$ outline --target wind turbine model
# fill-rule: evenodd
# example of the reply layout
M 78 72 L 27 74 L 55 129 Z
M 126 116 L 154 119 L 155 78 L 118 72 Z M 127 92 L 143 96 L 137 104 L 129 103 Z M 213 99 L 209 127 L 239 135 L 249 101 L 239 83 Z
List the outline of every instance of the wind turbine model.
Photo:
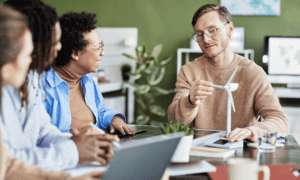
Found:
M 227 139 L 231 131 L 231 105 L 233 109 L 234 112 L 235 110 L 235 108 L 231 92 L 237 90 L 239 85 L 238 83 L 230 83 L 232 79 L 238 68 L 238 65 L 237 67 L 233 73 L 225 85 L 226 86 L 217 85 L 213 84 L 213 88 L 214 87 L 227 90 L 228 99 L 227 102 L 227 123 L 226 134 L 226 138 L 221 138 L 219 137 L 213 138 L 204 143 L 205 146 L 210 146 L 224 148 L 232 149 L 235 148 L 243 147 L 243 141 L 230 143 L 230 142 L 227 141 Z

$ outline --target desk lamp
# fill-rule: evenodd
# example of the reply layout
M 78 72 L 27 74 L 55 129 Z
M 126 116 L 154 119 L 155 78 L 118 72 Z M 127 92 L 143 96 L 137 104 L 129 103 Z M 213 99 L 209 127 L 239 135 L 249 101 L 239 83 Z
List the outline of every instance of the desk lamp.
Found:
M 209 140 L 204 143 L 204 146 L 208 146 L 215 147 L 231 149 L 243 147 L 243 141 L 230 143 L 230 142 L 227 141 L 227 139 L 231 131 L 231 105 L 235 113 L 235 108 L 231 92 L 236 90 L 237 89 L 238 89 L 239 84 L 237 83 L 230 83 L 232 79 L 238 68 L 238 65 L 237 67 L 233 73 L 225 85 L 226 86 L 217 85 L 213 84 L 213 87 L 224 89 L 227 91 L 228 98 L 227 103 L 227 121 L 226 138 L 224 138 L 216 137 Z

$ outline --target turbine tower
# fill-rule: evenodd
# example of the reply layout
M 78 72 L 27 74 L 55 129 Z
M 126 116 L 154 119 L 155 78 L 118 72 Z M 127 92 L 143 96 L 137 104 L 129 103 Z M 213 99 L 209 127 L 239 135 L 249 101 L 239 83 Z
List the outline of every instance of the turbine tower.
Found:
M 238 83 L 230 83 L 239 66 L 237 66 L 237 67 L 234 71 L 225 85 L 226 86 L 217 85 L 213 84 L 212 86 L 217 88 L 224 89 L 226 90 L 228 95 L 227 106 L 227 121 L 226 135 L 227 139 L 231 131 L 231 105 L 235 113 L 235 108 L 231 92 L 237 90 L 239 85 Z
M 237 83 L 230 83 L 234 76 L 239 66 L 237 66 L 237 67 L 232 74 L 227 82 L 224 86 L 220 85 L 217 85 L 213 84 L 212 86 L 217 88 L 224 89 L 227 91 L 227 119 L 226 134 L 226 138 L 220 138 L 220 134 L 223 134 L 224 132 L 217 133 L 204 143 L 204 146 L 209 146 L 222 148 L 226 148 L 230 149 L 239 148 L 243 147 L 243 141 L 238 142 L 234 142 L 232 143 L 227 141 L 229 135 L 231 131 L 231 107 L 232 107 L 234 112 L 235 112 L 235 108 L 233 99 L 232 95 L 232 91 L 234 91 L 238 89 L 239 84 Z

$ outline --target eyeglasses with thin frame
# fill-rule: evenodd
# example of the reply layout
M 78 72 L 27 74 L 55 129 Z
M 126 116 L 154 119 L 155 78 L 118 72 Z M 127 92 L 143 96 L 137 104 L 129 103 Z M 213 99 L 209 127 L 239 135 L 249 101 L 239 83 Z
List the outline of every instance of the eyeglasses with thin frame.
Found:
M 104 48 L 104 44 L 102 40 L 100 43 L 100 47 L 95 47 L 87 46 L 87 47 L 99 50 L 99 52 L 100 50 L 102 54 Z
M 192 35 L 192 37 L 196 42 L 200 42 L 203 41 L 204 37 L 204 33 L 209 37 L 211 38 L 217 35 L 217 30 L 221 25 L 225 25 L 229 22 L 226 22 L 222 24 L 213 28 L 210 28 L 206 30 L 203 32 Z

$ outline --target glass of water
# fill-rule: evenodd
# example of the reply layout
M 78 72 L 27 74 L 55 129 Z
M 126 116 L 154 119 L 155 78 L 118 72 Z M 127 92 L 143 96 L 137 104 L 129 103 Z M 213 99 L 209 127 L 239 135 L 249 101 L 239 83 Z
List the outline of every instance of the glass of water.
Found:
M 260 130 L 258 133 L 258 140 L 259 142 L 258 146 L 259 152 L 275 152 L 276 148 L 276 146 L 277 132 L 275 131 Z

